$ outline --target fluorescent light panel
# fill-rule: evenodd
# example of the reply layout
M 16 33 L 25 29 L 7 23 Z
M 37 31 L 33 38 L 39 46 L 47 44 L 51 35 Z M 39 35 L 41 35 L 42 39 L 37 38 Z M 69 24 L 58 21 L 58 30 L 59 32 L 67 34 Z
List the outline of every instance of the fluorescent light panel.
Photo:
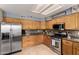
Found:
M 34 12 L 39 13 L 46 9 L 49 5 L 50 7 L 50 4 L 38 4 L 35 9 L 36 10 L 31 11 Z
M 52 5 L 52 6 L 40 14 L 46 15 L 56 11 L 57 10 L 63 7 L 60 5 Z

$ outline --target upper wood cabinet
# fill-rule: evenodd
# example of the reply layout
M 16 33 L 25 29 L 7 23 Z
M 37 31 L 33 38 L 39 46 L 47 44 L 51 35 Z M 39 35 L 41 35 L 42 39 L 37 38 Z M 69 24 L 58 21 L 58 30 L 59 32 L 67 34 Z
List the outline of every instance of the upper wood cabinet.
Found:
M 64 24 L 65 22 L 65 16 L 61 16 L 63 17 L 56 18 L 56 24 Z
M 70 15 L 68 15 L 64 16 L 50 20 L 51 21 L 47 21 L 47 28 L 52 29 L 53 24 L 63 24 L 64 22 L 65 26 L 65 29 L 77 29 L 78 31 L 79 27 L 79 13 L 78 12 Z
M 65 23 L 65 29 L 74 29 L 79 30 L 79 12 L 66 16 Z
M 76 29 L 77 27 L 77 13 L 73 14 L 66 16 L 65 23 L 65 29 Z
M 33 26 L 32 22 L 33 23 L 31 20 L 25 19 L 21 19 L 21 23 L 23 27 L 23 29 L 32 29 L 33 27 L 31 26 Z
M 41 27 L 40 22 L 41 21 L 35 21 L 27 19 L 22 19 L 21 22 L 22 26 L 23 24 L 23 29 L 40 29 L 40 25 Z
M 55 23 L 56 25 L 56 20 L 55 19 L 47 21 L 46 25 L 47 23 L 47 29 L 52 29 L 52 27 Z
M 6 17 L 4 18 L 4 22 L 11 23 L 20 24 L 20 19 L 16 18 L 12 18 Z
M 64 19 L 65 21 L 65 17 L 59 17 L 61 18 L 57 18 L 47 21 L 46 25 L 47 23 L 47 28 L 49 29 L 53 29 L 53 25 L 56 24 L 61 24 L 65 23 Z
M 46 21 L 41 21 L 40 25 L 40 29 L 46 29 Z
M 23 19 L 13 18 L 5 17 L 4 20 L 4 22 L 10 23 L 21 24 L 22 24 L 23 27 L 21 28 L 26 29 L 41 29 L 41 22 L 40 21 L 36 21 L 28 19 Z M 43 26 L 44 26 L 44 25 L 43 24 Z
M 46 27 L 48 29 L 52 29 L 52 21 L 47 21 L 46 24 L 47 24 Z
M 40 21 L 32 21 L 32 29 L 40 29 L 41 25 L 40 27 Z

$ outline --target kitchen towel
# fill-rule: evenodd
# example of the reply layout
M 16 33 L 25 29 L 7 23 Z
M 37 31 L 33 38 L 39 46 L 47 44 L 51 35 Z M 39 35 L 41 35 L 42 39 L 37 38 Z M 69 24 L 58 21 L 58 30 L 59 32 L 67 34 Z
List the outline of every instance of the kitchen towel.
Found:
M 55 40 L 52 39 L 52 45 L 55 46 Z

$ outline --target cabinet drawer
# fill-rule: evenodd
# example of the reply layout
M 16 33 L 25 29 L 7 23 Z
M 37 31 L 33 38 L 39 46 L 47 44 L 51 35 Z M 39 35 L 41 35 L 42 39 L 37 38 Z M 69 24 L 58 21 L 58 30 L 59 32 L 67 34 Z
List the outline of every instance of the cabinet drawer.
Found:
M 72 46 L 72 41 L 64 40 L 62 40 L 63 44 L 70 45 Z
M 79 42 L 74 42 L 74 44 L 73 44 L 75 47 L 79 47 Z

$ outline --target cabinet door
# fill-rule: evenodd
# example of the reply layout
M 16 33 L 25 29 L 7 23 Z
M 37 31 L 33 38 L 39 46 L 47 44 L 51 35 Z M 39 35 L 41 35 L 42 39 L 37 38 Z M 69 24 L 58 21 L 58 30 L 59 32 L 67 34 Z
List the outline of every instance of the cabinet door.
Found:
M 72 55 L 73 54 L 72 50 L 73 52 L 72 47 L 72 42 L 67 40 L 62 40 L 62 51 L 63 55 Z
M 32 21 L 32 29 L 40 29 L 39 26 L 40 25 L 38 21 Z
M 65 23 L 65 16 L 63 16 L 56 19 L 56 24 L 61 24 Z
M 44 42 L 44 44 L 48 46 L 49 48 L 51 46 L 51 42 L 52 42 L 49 36 L 45 35 L 43 36 Z
M 65 29 L 76 29 L 77 23 L 77 14 L 72 14 L 67 16 L 66 15 L 65 24 Z
M 54 20 L 47 21 L 48 30 L 49 29 L 53 29 L 53 25 L 56 24 L 56 19 L 52 19 Z
M 73 47 L 73 54 L 75 55 L 79 55 L 79 42 L 74 42 Z
M 77 14 L 77 25 L 76 23 L 77 27 L 76 29 L 79 30 L 79 11 Z
M 28 25 L 29 29 L 33 29 L 33 21 L 32 20 L 28 20 Z
M 21 19 L 22 29 L 28 29 L 28 21 L 27 21 L 23 19 Z
M 35 45 L 43 43 L 43 35 L 36 35 L 34 39 L 35 39 Z
M 11 23 L 20 24 L 20 19 L 16 18 L 4 18 L 4 21 L 8 23 Z
M 35 45 L 37 45 L 43 43 L 43 35 L 31 35 L 29 36 L 24 36 L 22 39 L 23 45 L 22 43 L 23 48 L 29 47 Z
M 21 39 L 24 41 L 21 42 L 23 42 L 22 46 L 24 47 L 22 48 L 26 48 L 34 45 L 35 44 L 34 40 L 35 42 L 34 36 L 25 36 Z
M 13 19 L 11 18 L 6 18 L 5 16 L 4 21 L 4 22 L 11 23 L 13 23 Z
M 45 21 L 41 21 L 41 26 L 40 24 L 41 28 L 42 29 L 46 29 L 46 22 Z
M 32 21 L 28 19 L 22 19 L 21 22 L 22 26 L 23 24 L 23 29 L 32 29 L 33 27 L 32 28 L 33 24 L 32 26 Z
M 51 20 L 46 22 L 47 26 L 46 25 L 47 29 L 52 29 L 52 21 Z

